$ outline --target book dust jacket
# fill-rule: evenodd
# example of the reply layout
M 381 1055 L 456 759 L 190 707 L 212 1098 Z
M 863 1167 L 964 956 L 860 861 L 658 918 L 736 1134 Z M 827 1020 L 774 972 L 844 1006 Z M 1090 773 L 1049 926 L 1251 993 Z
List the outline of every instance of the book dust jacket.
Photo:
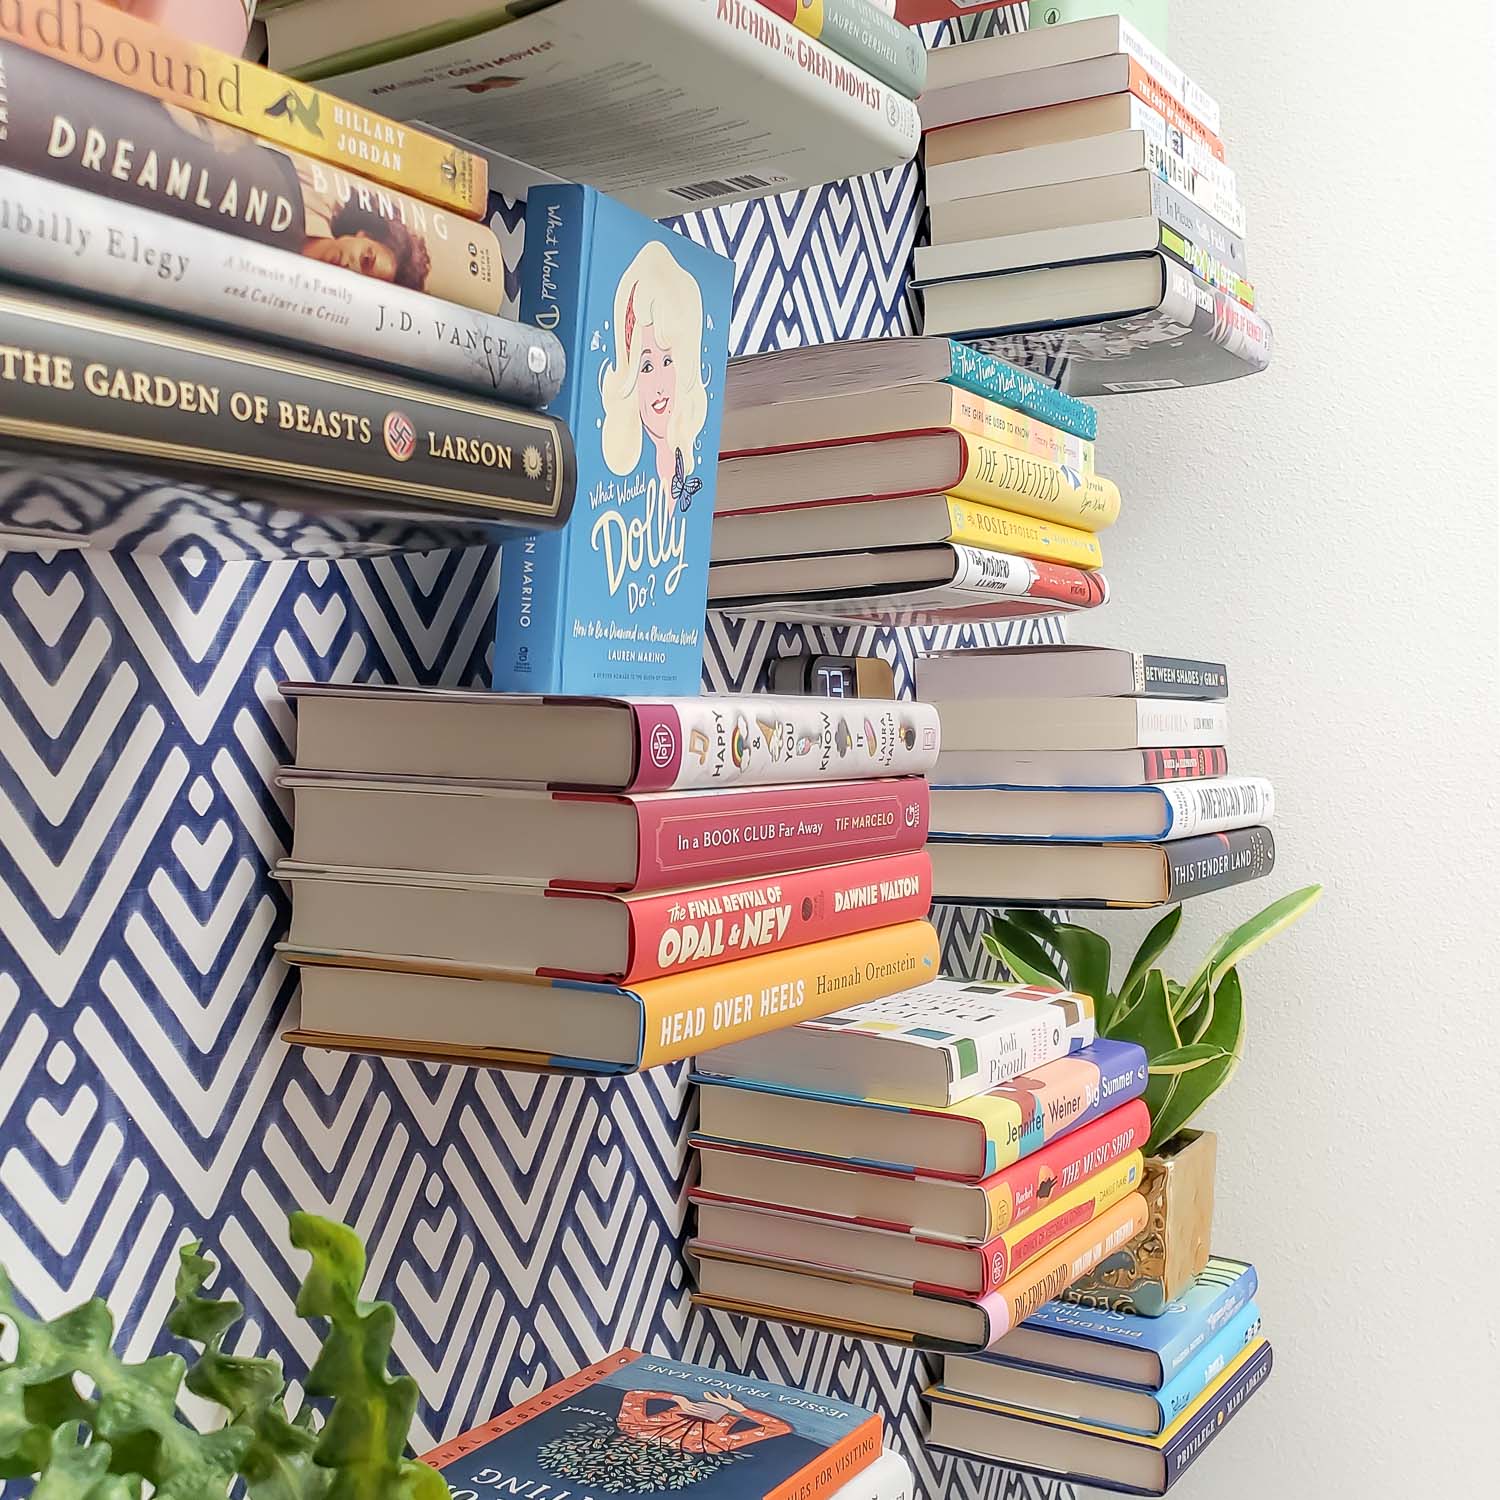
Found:
M 684 1492 L 706 1500 L 814 1500 L 833 1491 L 880 1456 L 882 1428 L 879 1417 L 838 1400 L 716 1370 L 703 1369 L 628 1350 L 618 1352 L 478 1428 L 423 1456 L 443 1474 L 454 1500 L 506 1495 L 528 1500 L 585 1500 L 619 1494 L 648 1497 Z
M 578 500 L 571 525 L 555 535 L 527 537 L 503 546 L 493 686 L 517 692 L 628 695 L 693 695 L 700 690 L 709 549 L 724 394 L 733 271 L 732 262 L 590 189 L 565 185 L 533 188 L 528 198 L 521 303 L 522 319 L 557 333 L 566 350 L 567 370 L 561 393 L 547 409 L 569 423 L 579 461 Z

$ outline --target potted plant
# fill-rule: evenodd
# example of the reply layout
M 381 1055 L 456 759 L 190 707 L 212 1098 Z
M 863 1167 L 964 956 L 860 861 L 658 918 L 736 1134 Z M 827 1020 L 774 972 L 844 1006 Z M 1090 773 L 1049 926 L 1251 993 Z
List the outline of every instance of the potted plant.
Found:
M 0 1270 L 0 1328 L 11 1324 L 17 1336 L 16 1357 L 0 1363 L 0 1479 L 32 1479 L 34 1500 L 139 1500 L 147 1483 L 157 1500 L 218 1500 L 234 1486 L 253 1500 L 447 1500 L 448 1487 L 436 1471 L 403 1455 L 418 1392 L 410 1377 L 392 1377 L 386 1370 L 395 1317 L 391 1304 L 359 1301 L 366 1256 L 358 1235 L 345 1226 L 299 1212 L 291 1217 L 291 1243 L 313 1257 L 295 1305 L 300 1316 L 326 1319 L 329 1328 L 304 1386 L 310 1397 L 331 1399 L 325 1409 L 305 1404 L 294 1420 L 286 1415 L 284 1374 L 278 1361 L 225 1354 L 222 1341 L 244 1311 L 238 1302 L 201 1295 L 215 1265 L 194 1243 L 182 1247 L 168 1331 L 200 1350 L 191 1364 L 175 1353 L 127 1364 L 112 1350 L 113 1319 L 101 1298 L 46 1321 L 33 1318 L 20 1308 L 8 1279 Z M 215 1430 L 201 1433 L 177 1409 L 180 1387 L 223 1408 L 227 1420 Z
M 1204 1105 L 1229 1081 L 1240 1061 L 1245 1030 L 1244 1002 L 1237 966 L 1247 955 L 1300 918 L 1323 892 L 1317 884 L 1285 895 L 1216 941 L 1185 983 L 1167 977 L 1156 965 L 1173 941 L 1181 921 L 1182 907 L 1173 908 L 1148 932 L 1116 988 L 1111 988 L 1112 956 L 1109 941 L 1092 930 L 1029 910 L 1011 909 L 993 916 L 986 949 L 1024 982 L 1070 989 L 1093 997 L 1098 1036 L 1140 1043 L 1149 1058 L 1149 1080 L 1145 1098 L 1152 1122 L 1144 1189 L 1152 1215 L 1143 1233 L 1070 1290 L 1070 1297 L 1155 1316 L 1202 1271 L 1209 1254 L 1216 1141 L 1213 1134 L 1186 1129 Z

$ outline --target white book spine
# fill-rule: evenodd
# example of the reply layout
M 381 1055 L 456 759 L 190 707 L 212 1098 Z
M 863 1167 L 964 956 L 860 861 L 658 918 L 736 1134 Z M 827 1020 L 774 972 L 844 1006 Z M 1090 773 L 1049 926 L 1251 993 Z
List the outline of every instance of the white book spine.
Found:
M 1133 94 L 1127 96 L 1130 102 L 1130 128 L 1144 131 L 1150 140 L 1182 159 L 1185 166 L 1210 180 L 1218 192 L 1235 201 L 1239 200 L 1237 176 L 1233 169 L 1219 159 L 1197 138 L 1167 123 L 1161 114 Z
M 1138 742 L 1141 747 L 1167 747 L 1181 745 L 1206 745 L 1223 744 L 1227 728 L 1227 706 L 1220 702 L 1135 700 Z
M 1150 168 L 1210 216 L 1216 219 L 1235 235 L 1244 236 L 1246 229 L 1245 210 L 1237 199 L 1221 191 L 1211 178 L 1192 167 L 1184 157 L 1157 143 L 1147 134 L 1145 138 L 1146 159 Z
M 1011 1025 L 993 1028 L 970 1037 L 977 1055 L 977 1070 L 964 1079 L 954 1079 L 950 1085 L 948 1104 L 954 1104 L 1003 1085 L 1022 1074 L 1068 1055 L 1075 1045 L 1088 1046 L 1095 1038 L 1093 1017 L 1070 1018 L 1061 1006 L 1016 1000 L 1017 1014 Z
M 1216 135 L 1220 134 L 1221 112 L 1217 101 L 1188 77 L 1180 68 L 1157 49 L 1148 39 L 1126 20 L 1121 17 L 1119 24 L 1121 50 L 1133 59 L 1211 132 Z
M 81 294 L 129 303 L 151 312 L 184 317 L 237 334 L 262 337 L 534 406 L 544 405 L 558 393 L 563 373 L 563 349 L 553 334 L 305 258 L 281 249 L 0 167 L 0 259 L 8 274 Z
M 1273 818 L 1275 809 L 1274 789 L 1267 779 L 1254 777 L 1229 777 L 1164 784 L 1157 786 L 1167 804 L 1169 820 L 1166 838 L 1175 839 L 1267 823 Z

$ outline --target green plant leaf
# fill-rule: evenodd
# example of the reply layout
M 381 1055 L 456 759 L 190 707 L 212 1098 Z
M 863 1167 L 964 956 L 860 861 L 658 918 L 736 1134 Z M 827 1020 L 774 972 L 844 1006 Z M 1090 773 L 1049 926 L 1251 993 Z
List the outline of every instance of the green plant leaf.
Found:
M 1136 1043 L 1144 1048 L 1154 1073 L 1158 1058 L 1180 1048 L 1182 1043 L 1171 1014 L 1165 980 L 1160 970 L 1153 969 L 1148 972 L 1139 1001 L 1127 1012 L 1115 1015 L 1107 1035 L 1112 1039 Z
M 106 1442 L 85 1442 L 81 1423 L 61 1424 L 50 1436 L 50 1459 L 32 1494 L 32 1500 L 134 1500 L 140 1493 L 140 1481 L 109 1472 L 112 1450 Z
M 166 1325 L 176 1336 L 203 1345 L 203 1353 L 186 1375 L 187 1389 L 227 1409 L 232 1423 L 248 1435 L 238 1468 L 247 1481 L 251 1500 L 317 1500 L 326 1493 L 333 1476 L 314 1462 L 315 1435 L 288 1420 L 282 1400 L 286 1383 L 281 1365 L 275 1360 L 223 1354 L 221 1344 L 229 1329 L 243 1317 L 243 1306 L 231 1298 L 215 1300 L 202 1296 L 202 1289 L 214 1271 L 214 1261 L 202 1254 L 196 1241 L 180 1248 L 175 1301 Z
M 0 1368 L 0 1480 L 30 1477 L 46 1464 L 51 1445 L 51 1428 L 37 1421 L 28 1410 L 26 1390 L 20 1372 L 12 1368 Z
M 1054 944 L 1063 957 L 1070 989 L 1090 996 L 1096 1001 L 1096 1007 L 1108 1006 L 1111 959 L 1110 943 L 1100 934 L 1075 924 L 1056 924 Z
M 1230 969 L 1223 977 L 1214 996 L 1211 1021 L 1202 1040 L 1179 1048 L 1152 1063 L 1152 1084 L 1159 1077 L 1172 1082 L 1152 1116 L 1152 1130 L 1147 1150 L 1154 1151 L 1188 1125 L 1207 1101 L 1230 1081 L 1242 1056 L 1244 1033 L 1244 1005 L 1237 970 Z
M 1005 915 L 997 914 L 991 918 L 991 931 L 985 934 L 985 946 L 1020 982 L 1045 986 L 1065 988 L 1066 984 L 1053 958 L 1028 934 L 1007 920 Z
M 330 1325 L 324 1345 L 308 1376 L 305 1387 L 311 1395 L 334 1398 L 326 1425 L 316 1439 L 315 1461 L 334 1472 L 327 1500 L 447 1500 L 448 1486 L 436 1470 L 402 1456 L 419 1392 L 410 1377 L 391 1377 L 387 1367 L 395 1320 L 394 1309 L 387 1303 L 364 1304 L 358 1296 L 365 1269 L 365 1251 L 357 1235 L 346 1226 L 301 1212 L 291 1215 L 292 1245 L 309 1252 L 313 1260 L 298 1295 L 297 1310 L 302 1316 L 327 1318 Z
M 1118 992 L 1118 1001 L 1121 1008 L 1127 1009 L 1135 1003 L 1149 971 L 1174 939 L 1182 918 L 1182 907 L 1180 905 L 1170 911 L 1150 929 L 1133 958 Z
M 1249 954 L 1297 921 L 1322 896 L 1322 885 L 1310 885 L 1279 898 L 1223 936 L 1213 945 L 1185 987 L 1186 1004 L 1190 1010 L 1207 990 L 1216 989 L 1225 971 L 1237 965 Z

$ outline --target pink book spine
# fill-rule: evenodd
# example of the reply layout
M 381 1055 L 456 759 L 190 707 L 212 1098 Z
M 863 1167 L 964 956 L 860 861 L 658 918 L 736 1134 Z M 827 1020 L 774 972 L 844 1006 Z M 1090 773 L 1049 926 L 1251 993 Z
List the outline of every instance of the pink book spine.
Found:
M 640 849 L 635 891 L 666 890 L 917 851 L 925 846 L 929 816 L 929 790 L 923 777 L 892 780 L 784 786 L 636 801 Z

